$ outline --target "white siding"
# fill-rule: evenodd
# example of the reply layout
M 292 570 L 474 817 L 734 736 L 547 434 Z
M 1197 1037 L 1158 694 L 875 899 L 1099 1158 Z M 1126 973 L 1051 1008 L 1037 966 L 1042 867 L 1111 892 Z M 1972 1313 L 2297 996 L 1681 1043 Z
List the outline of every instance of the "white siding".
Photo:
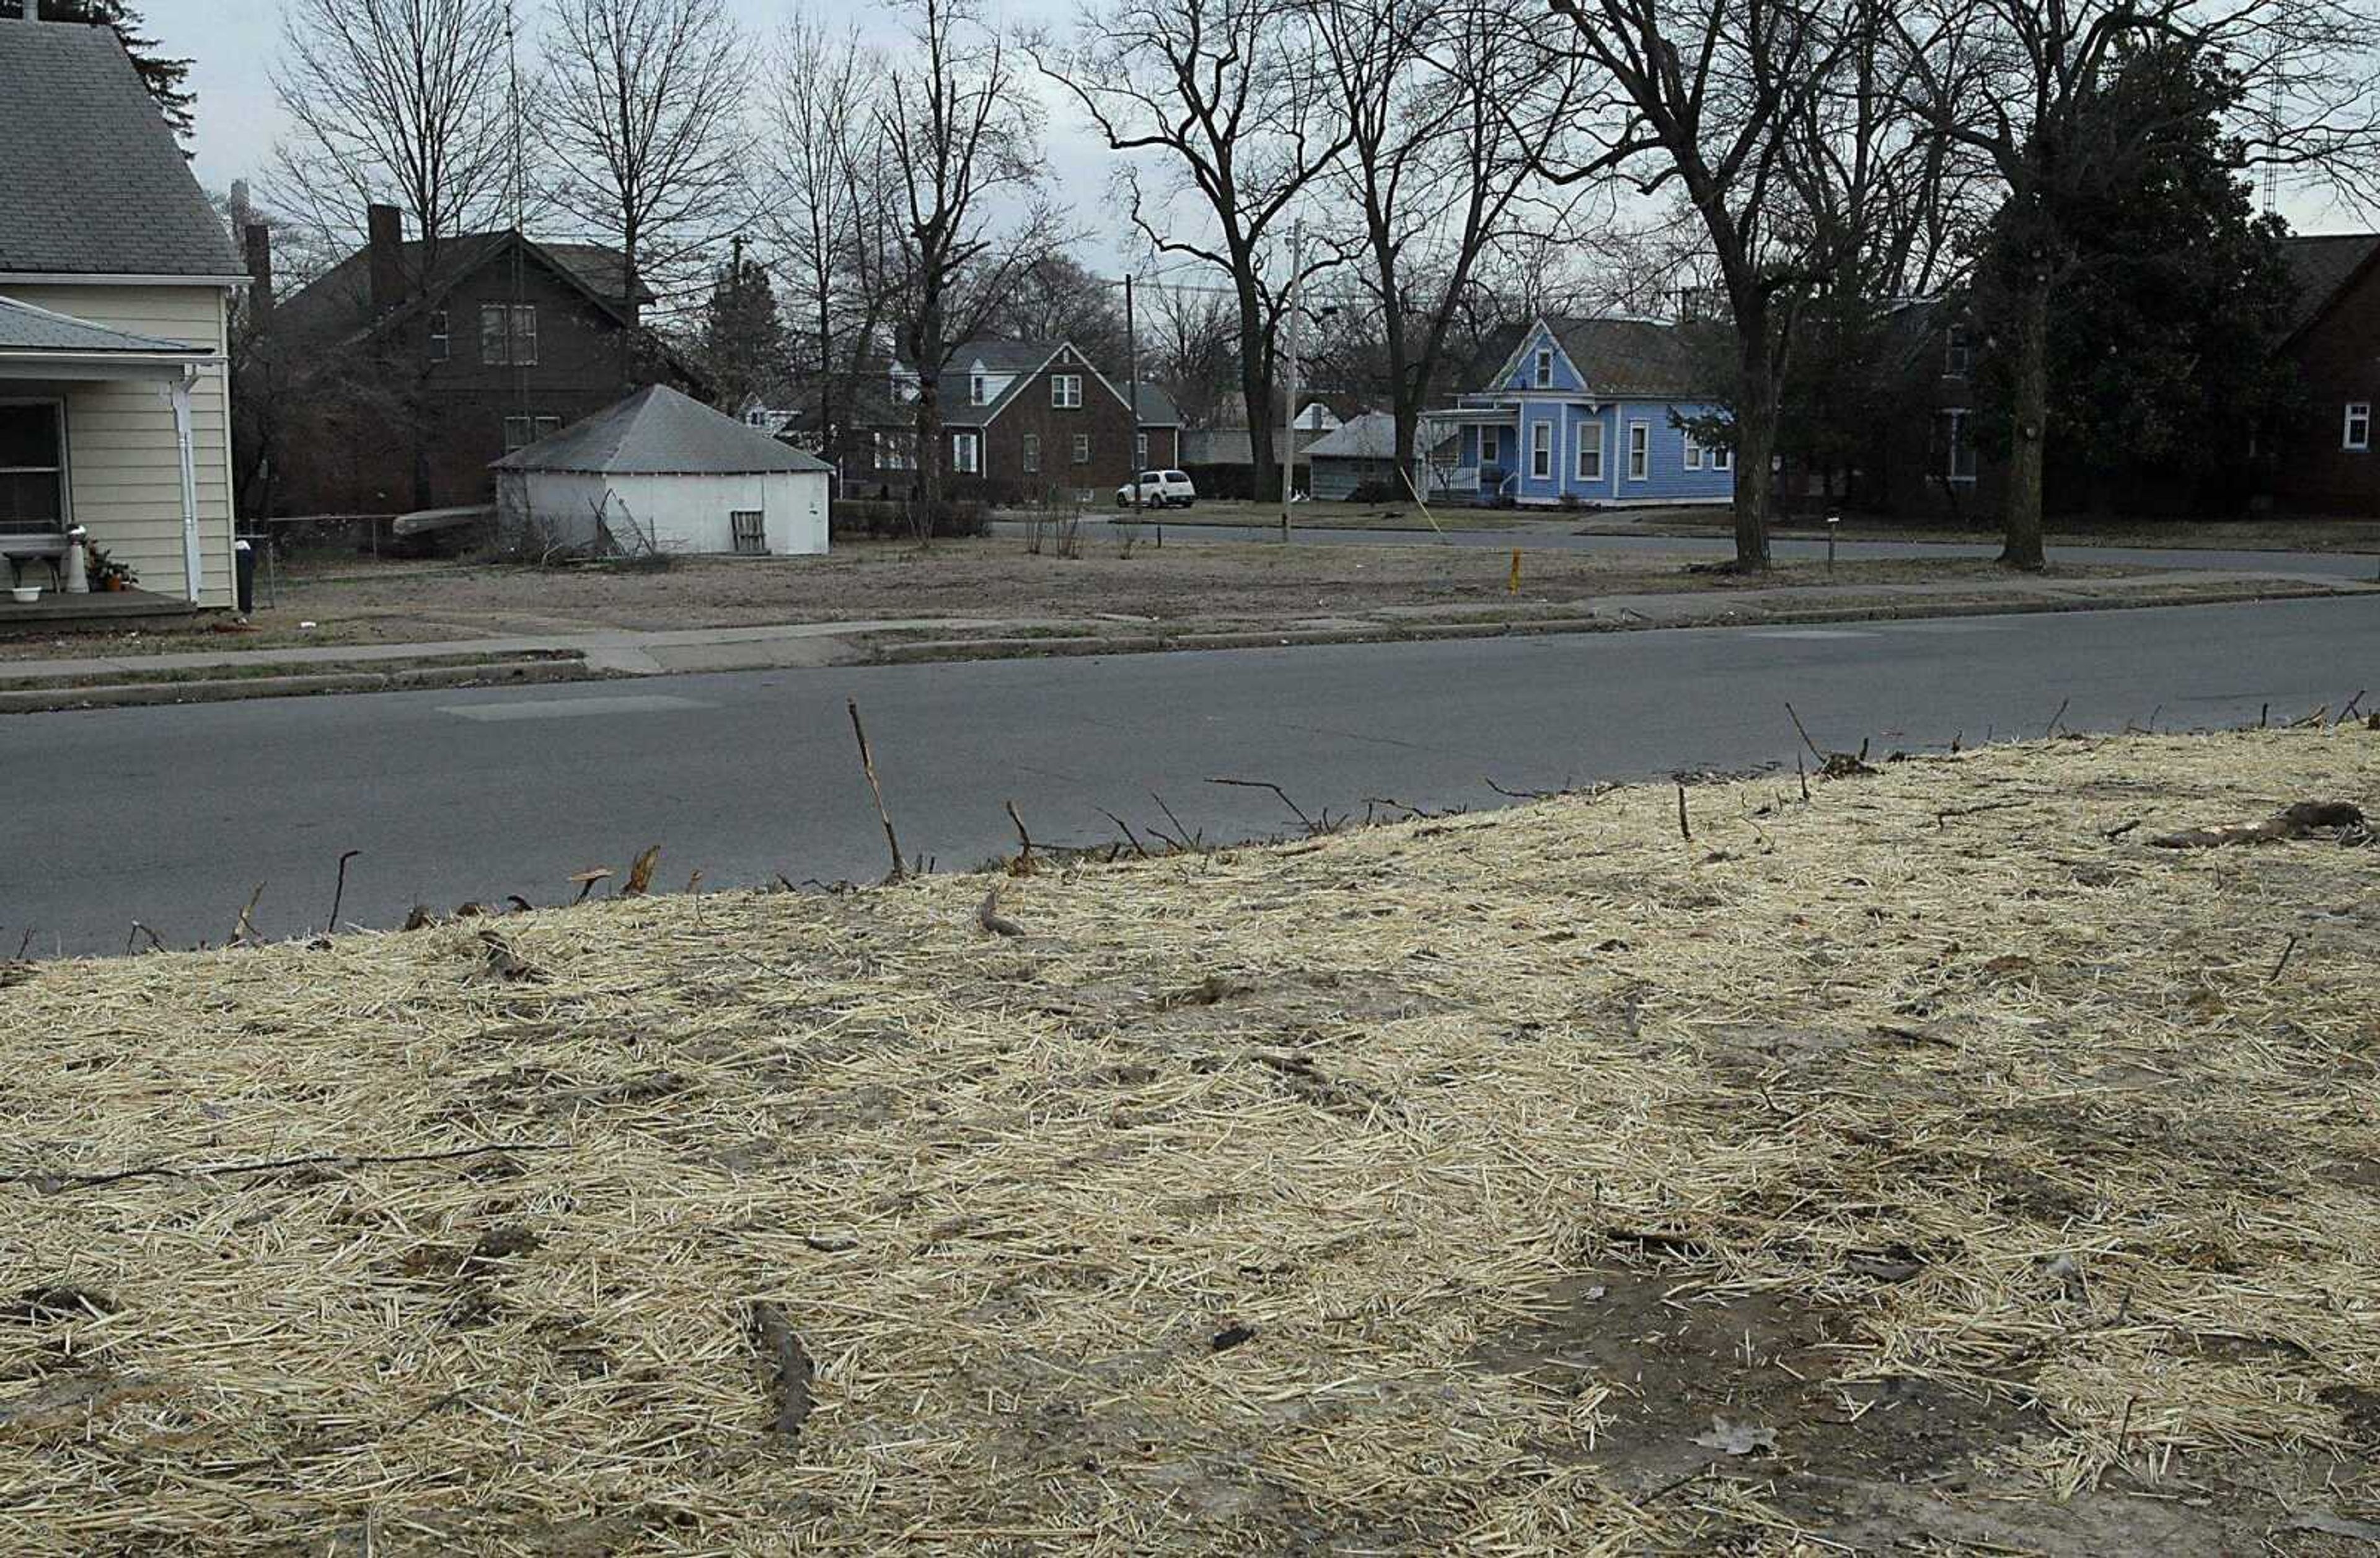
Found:
M 625 475 L 604 478 L 578 473 L 528 473 L 526 481 L 529 510 L 547 530 L 580 545 L 591 541 L 593 517 L 600 505 L 616 529 L 624 514 L 659 552 L 676 554 L 726 554 L 734 551 L 730 514 L 739 510 L 762 510 L 769 551 L 775 554 L 819 554 L 828 551 L 828 479 L 826 473 L 785 472 L 721 475 Z M 520 480 L 506 472 L 506 485 Z
M 87 527 L 93 542 L 136 569 L 141 589 L 179 597 L 185 588 L 178 447 L 170 401 L 159 382 L 76 382 L 66 389 L 70 503 L 74 522 Z M 0 291 L 23 302 L 120 330 L 185 343 L 222 356 L 225 347 L 225 291 L 213 286 L 68 286 L 5 282 Z M 202 604 L 232 605 L 233 503 L 226 368 L 220 363 L 202 368 L 190 397 L 200 546 Z

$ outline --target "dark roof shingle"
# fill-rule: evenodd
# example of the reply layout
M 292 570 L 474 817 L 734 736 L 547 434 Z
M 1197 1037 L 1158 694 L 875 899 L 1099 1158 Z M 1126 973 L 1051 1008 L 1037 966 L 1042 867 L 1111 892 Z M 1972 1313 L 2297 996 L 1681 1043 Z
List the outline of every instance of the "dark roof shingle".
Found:
M 649 385 L 609 408 L 492 462 L 493 469 L 613 474 L 734 474 L 773 471 L 821 472 L 832 469 L 823 461 L 664 385 Z
M 242 271 L 224 228 L 111 28 L 72 23 L 0 22 L 0 273 L 235 277 Z
M 2380 234 L 2361 234 L 2317 236 L 2293 236 L 2283 240 L 2284 260 L 2300 290 L 2285 323 L 2285 334 L 2294 335 L 2318 317 L 2352 276 L 2380 250 Z

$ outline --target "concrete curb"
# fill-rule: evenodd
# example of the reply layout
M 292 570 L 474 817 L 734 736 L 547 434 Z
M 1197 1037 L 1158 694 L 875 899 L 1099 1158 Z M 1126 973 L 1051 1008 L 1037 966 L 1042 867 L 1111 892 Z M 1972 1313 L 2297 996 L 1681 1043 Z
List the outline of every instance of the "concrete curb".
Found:
M 596 675 L 582 660 L 541 658 L 455 666 L 400 667 L 383 672 L 320 673 L 168 682 L 139 682 L 0 690 L 0 714 L 92 708 L 211 702 L 333 693 L 369 692 L 586 680 Z
M 1352 628 L 1298 628 L 1082 638 L 998 638 L 909 641 L 867 647 L 869 663 L 885 664 L 1218 650 L 1233 650 L 1696 628 L 1751 628 L 1922 619 L 2167 608 L 2370 594 L 2372 589 L 2309 587 L 2246 590 L 2168 599 L 2115 600 L 2096 599 L 1920 603 L 1866 607 L 1813 607 L 1747 615 L 1668 620 L 1570 616 L 1500 622 L 1389 623 Z

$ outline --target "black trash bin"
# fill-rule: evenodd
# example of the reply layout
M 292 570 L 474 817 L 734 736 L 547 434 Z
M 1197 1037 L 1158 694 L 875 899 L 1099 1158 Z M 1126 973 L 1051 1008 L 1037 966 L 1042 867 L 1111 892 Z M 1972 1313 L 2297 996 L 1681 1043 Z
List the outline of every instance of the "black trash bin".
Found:
M 249 540 L 242 538 L 236 541 L 235 551 L 236 590 L 237 610 L 241 616 L 249 615 L 253 610 L 254 582 L 256 568 L 256 553 Z

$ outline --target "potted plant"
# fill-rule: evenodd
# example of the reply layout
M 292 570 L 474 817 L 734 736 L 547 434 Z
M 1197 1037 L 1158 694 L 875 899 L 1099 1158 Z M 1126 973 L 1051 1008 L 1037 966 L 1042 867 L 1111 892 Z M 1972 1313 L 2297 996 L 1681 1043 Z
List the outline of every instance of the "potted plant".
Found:
M 128 565 L 113 558 L 106 549 L 86 541 L 87 565 L 86 570 L 90 587 L 93 591 L 122 591 L 129 589 L 138 579 L 137 572 Z

